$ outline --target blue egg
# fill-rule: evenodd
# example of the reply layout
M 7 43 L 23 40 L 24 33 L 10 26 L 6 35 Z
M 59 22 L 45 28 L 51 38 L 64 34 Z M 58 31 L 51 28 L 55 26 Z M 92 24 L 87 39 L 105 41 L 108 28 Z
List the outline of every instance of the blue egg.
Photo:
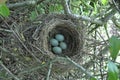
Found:
M 53 47 L 53 49 L 52 49 L 55 54 L 61 54 L 62 53 L 62 49 L 59 47 Z
M 64 41 L 64 35 L 60 34 L 56 34 L 55 36 L 56 40 L 60 41 Z
M 56 39 L 51 39 L 50 42 L 51 45 L 54 46 L 58 46 L 59 43 L 58 42 Z
M 63 49 L 67 49 L 67 44 L 64 42 L 60 42 L 60 47 Z

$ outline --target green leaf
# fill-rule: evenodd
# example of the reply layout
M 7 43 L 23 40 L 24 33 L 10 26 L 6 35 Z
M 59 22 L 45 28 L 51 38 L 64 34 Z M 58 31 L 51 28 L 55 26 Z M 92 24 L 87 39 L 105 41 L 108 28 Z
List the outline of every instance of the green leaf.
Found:
M 42 14 L 40 13 L 44 14 L 45 12 L 43 8 L 44 5 L 40 4 L 39 5 L 38 4 L 36 8 L 39 14 Z
M 50 6 L 49 9 L 50 12 L 53 12 L 55 8 L 54 6 Z
M 98 80 L 96 78 L 92 78 L 89 80 Z
M 0 4 L 0 15 L 2 15 L 4 17 L 8 17 L 10 14 L 10 12 L 8 8 L 5 4 Z
M 37 18 L 37 13 L 34 11 L 32 11 L 30 15 L 30 20 L 35 20 L 36 16 Z
M 108 64 L 108 80 L 118 80 L 119 78 L 119 71 L 117 67 L 113 62 L 109 61 Z
M 101 0 L 101 2 L 103 5 L 107 5 L 108 4 L 108 0 Z
M 94 5 L 94 14 L 97 14 L 97 7 L 95 2 Z
M 119 52 L 120 48 L 120 39 L 116 38 L 118 37 L 112 36 L 109 41 L 110 47 L 110 56 L 111 56 L 113 60 L 115 60 Z

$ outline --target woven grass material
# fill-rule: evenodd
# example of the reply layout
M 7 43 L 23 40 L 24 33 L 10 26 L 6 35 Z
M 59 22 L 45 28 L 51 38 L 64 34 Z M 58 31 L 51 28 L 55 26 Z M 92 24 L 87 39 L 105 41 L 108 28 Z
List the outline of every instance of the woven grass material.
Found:
M 20 25 L 22 24 L 14 24 L 14 26 L 10 29 L 12 30 L 11 34 L 8 35 L 6 35 L 10 37 L 4 37 L 5 39 L 5 41 L 3 40 L 4 44 L 3 42 L 1 46 L 0 44 L 1 49 L 3 46 L 2 57 L 0 58 L 3 63 L 12 73 L 16 75 L 22 80 L 34 80 L 35 78 L 38 80 L 43 80 L 42 78 L 46 77 L 47 74 L 50 69 L 49 66 L 52 60 L 52 67 L 51 72 L 52 70 L 51 76 L 53 73 L 53 78 L 54 76 L 54 75 L 63 73 L 68 71 L 73 68 L 73 65 L 68 61 L 66 61 L 65 57 L 67 56 L 69 57 L 76 62 L 81 64 L 84 62 L 82 61 L 85 55 L 82 51 L 84 42 L 84 28 L 83 21 L 79 21 L 75 19 L 71 18 L 66 15 L 62 14 L 42 14 L 44 15 L 40 15 L 36 20 L 27 23 L 22 26 Z M 49 42 L 51 38 L 56 34 L 59 33 L 63 34 L 65 38 L 65 42 L 66 42 L 68 46 L 66 50 L 63 51 L 62 55 L 57 55 L 52 52 L 50 42 Z M 4 69 L 1 70 L 0 72 L 4 72 Z M 3 38 L 0 34 L 0 38 L 1 38 L 4 39 Z
M 54 19 L 52 20 L 48 23 L 43 28 L 40 33 L 40 39 L 36 42 L 39 43 L 40 41 L 40 47 L 43 48 L 43 51 L 47 51 L 49 56 L 51 57 L 55 57 L 53 56 L 57 54 L 54 54 L 51 49 L 51 46 L 49 42 L 51 38 L 53 38 L 56 34 L 60 34 L 59 33 L 64 35 L 65 37 L 65 41 L 68 45 L 68 48 L 65 50 L 64 50 L 62 54 L 67 56 L 71 57 L 79 53 L 82 48 L 82 45 L 83 43 L 81 39 L 82 39 L 82 36 L 78 35 L 80 34 L 75 27 L 76 27 L 72 22 L 68 20 Z M 51 55 L 52 53 L 53 55 Z
M 35 49 L 36 53 L 34 51 L 34 53 L 38 58 L 39 56 L 42 63 L 42 61 L 49 62 L 51 60 L 55 59 L 57 57 L 62 57 L 67 56 L 71 58 L 72 60 L 79 61 L 77 60 L 82 61 L 82 56 L 85 56 L 81 53 L 82 51 L 80 50 L 82 50 L 84 42 L 83 34 L 83 30 L 82 29 L 83 25 L 81 21 L 81 23 L 74 19 L 72 19 L 65 15 L 61 14 L 54 14 L 50 15 L 43 15 L 38 17 L 35 21 L 39 22 L 41 23 L 34 23 L 35 25 L 38 24 L 37 29 L 34 29 L 37 27 L 34 27 L 25 31 L 24 36 L 25 36 L 27 41 L 29 42 L 29 41 L 37 47 L 40 48 L 41 52 L 40 52 Z M 65 38 L 65 42 L 66 42 L 68 47 L 67 48 L 67 49 L 62 52 L 62 55 L 57 55 L 53 53 L 51 48 L 52 48 L 50 43 L 50 39 L 54 37 L 57 33 L 63 34 Z M 72 68 L 71 64 L 68 62 L 63 61 L 65 60 L 58 60 L 53 63 L 52 70 L 53 73 L 57 72 L 58 73 L 62 73 L 66 71 L 67 71 Z M 46 72 L 48 71 L 44 71 L 48 69 L 48 67 L 45 67 L 46 69 L 42 71 Z M 33 47 L 32 49 L 34 49 Z M 42 56 L 44 57 L 41 57 Z
M 82 30 L 78 29 L 78 27 L 82 27 L 84 25 L 77 25 L 77 22 L 75 22 L 70 19 L 66 19 L 65 16 L 58 15 L 56 18 L 56 15 L 52 15 L 48 16 L 45 20 L 44 23 L 41 28 L 39 34 L 37 34 L 39 38 L 39 39 L 34 42 L 34 44 L 42 50 L 42 52 L 46 52 L 44 53 L 48 56 L 47 58 L 53 59 L 60 56 L 68 56 L 74 60 L 77 61 L 78 58 L 81 62 L 82 60 L 82 56 L 84 55 L 80 53 L 83 46 L 83 34 Z M 52 52 L 51 45 L 49 41 L 50 41 L 50 39 L 54 37 L 56 33 L 60 33 L 64 35 L 65 37 L 65 42 L 67 43 L 68 47 L 67 49 L 63 51 L 62 55 L 57 55 Z M 61 73 L 67 71 L 72 68 L 72 65 L 68 62 L 64 62 L 66 61 L 58 60 L 60 61 L 56 61 L 53 65 L 52 70 L 54 72 Z

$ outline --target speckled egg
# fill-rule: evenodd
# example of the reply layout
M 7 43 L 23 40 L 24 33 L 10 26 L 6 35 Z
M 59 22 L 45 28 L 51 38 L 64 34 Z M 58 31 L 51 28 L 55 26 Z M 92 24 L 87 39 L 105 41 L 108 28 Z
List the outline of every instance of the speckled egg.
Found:
M 53 52 L 56 54 L 61 54 L 62 53 L 62 49 L 59 47 L 53 47 Z
M 65 40 L 64 39 L 64 35 L 60 34 L 56 34 L 55 36 L 56 40 L 61 41 Z
M 60 48 L 65 49 L 67 49 L 67 44 L 64 42 L 60 42 Z
M 59 43 L 58 40 L 54 39 L 51 39 L 50 42 L 51 45 L 54 46 L 58 46 Z

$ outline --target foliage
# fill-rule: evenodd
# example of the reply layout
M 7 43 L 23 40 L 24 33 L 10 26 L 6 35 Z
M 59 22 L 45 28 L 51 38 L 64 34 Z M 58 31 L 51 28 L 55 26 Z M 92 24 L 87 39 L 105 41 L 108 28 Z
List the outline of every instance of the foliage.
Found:
M 8 8 L 5 3 L 6 0 L 1 0 L 0 3 L 0 15 L 2 15 L 4 17 L 8 17 L 10 14 L 10 12 Z
M 63 9 L 61 5 L 62 4 L 57 4 L 53 2 L 52 4 L 52 0 L 50 4 L 49 1 L 50 0 L 46 1 L 46 3 L 36 5 L 33 11 L 31 11 L 30 16 L 30 20 L 34 20 L 39 14 L 47 14 L 53 12 L 58 13 L 62 13 L 63 12 L 62 8 Z
M 115 61 L 118 55 L 120 48 L 120 38 L 119 40 L 116 36 L 112 36 L 109 41 L 110 47 L 110 55 L 114 61 Z M 108 80 L 119 80 L 119 70 L 115 63 L 111 61 L 109 61 L 108 64 Z
M 35 19 L 37 16 L 37 12 L 33 11 L 32 11 L 30 15 L 30 20 L 35 20 Z
M 120 48 L 120 39 L 116 38 L 118 37 L 112 36 L 109 41 L 110 43 L 110 54 L 113 60 L 115 60 L 118 55 Z
M 101 2 L 103 5 L 107 5 L 108 4 L 108 0 L 101 0 Z
M 119 71 L 115 63 L 114 63 L 110 61 L 108 63 L 108 80 L 119 80 Z

